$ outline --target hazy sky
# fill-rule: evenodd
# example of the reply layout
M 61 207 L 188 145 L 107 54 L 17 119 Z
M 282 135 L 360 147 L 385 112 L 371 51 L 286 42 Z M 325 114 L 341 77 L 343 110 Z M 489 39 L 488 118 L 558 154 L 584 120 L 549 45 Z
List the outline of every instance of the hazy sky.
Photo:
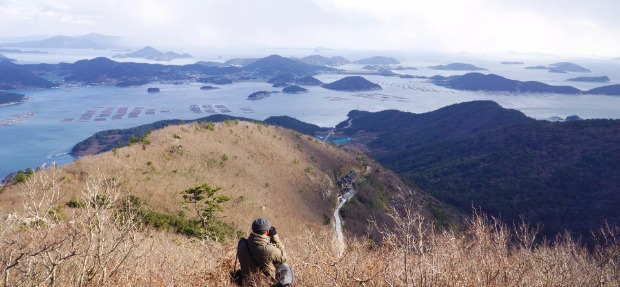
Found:
M 193 47 L 198 48 L 307 47 L 324 47 L 342 49 L 376 50 L 381 49 L 422 51 L 473 52 L 500 52 L 509 51 L 620 57 L 620 0 L 430 0 L 421 1 L 413 0 L 138 0 L 0 0 L 0 38 L 36 35 L 79 35 L 93 32 L 130 38 L 143 45 L 171 48 Z

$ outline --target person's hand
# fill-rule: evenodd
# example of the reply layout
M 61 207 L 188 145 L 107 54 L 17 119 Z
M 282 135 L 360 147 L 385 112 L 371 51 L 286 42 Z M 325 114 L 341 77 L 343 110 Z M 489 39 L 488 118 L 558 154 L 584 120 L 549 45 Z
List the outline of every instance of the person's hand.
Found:
M 271 227 L 269 231 L 269 236 L 275 236 L 277 233 L 277 231 L 275 227 Z

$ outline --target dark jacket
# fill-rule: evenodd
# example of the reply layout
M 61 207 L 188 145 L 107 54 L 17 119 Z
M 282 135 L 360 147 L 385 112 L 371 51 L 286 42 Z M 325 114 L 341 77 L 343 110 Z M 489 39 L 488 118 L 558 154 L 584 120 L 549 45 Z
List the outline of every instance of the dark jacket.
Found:
M 237 252 L 242 274 L 246 275 L 253 271 L 260 270 L 274 279 L 275 273 L 276 265 L 287 262 L 284 250 L 284 246 L 277 235 L 271 237 L 255 233 L 251 233 L 246 241 L 249 246 L 249 251 L 243 241 L 239 244 Z M 251 252 L 258 266 L 254 262 L 248 251 Z

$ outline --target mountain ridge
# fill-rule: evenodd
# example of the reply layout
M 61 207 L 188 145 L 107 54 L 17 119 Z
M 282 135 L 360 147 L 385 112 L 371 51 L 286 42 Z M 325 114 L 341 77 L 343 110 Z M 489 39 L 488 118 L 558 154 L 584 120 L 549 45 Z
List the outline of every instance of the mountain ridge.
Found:
M 365 151 L 380 163 L 400 174 L 426 191 L 466 212 L 474 207 L 502 219 L 509 224 L 520 221 L 519 215 L 532 224 L 543 223 L 543 234 L 552 238 L 566 229 L 588 240 L 590 232 L 604 225 L 606 221 L 614 226 L 620 225 L 620 213 L 613 207 L 620 203 L 620 193 L 614 187 L 620 185 L 620 149 L 616 143 L 620 140 L 620 120 L 584 120 L 561 122 L 538 121 L 526 117 L 520 112 L 507 110 L 492 102 L 469 102 L 446 107 L 433 112 L 418 115 L 394 111 L 372 112 L 353 112 L 349 114 L 351 126 L 339 132 L 353 139 L 343 145 Z M 338 127 L 348 125 L 350 121 L 344 121 Z

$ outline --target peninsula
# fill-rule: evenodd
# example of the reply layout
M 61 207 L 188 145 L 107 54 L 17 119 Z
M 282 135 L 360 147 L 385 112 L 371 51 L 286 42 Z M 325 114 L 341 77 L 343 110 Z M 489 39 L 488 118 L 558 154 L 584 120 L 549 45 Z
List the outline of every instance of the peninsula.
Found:
M 0 106 L 4 106 L 23 103 L 27 98 L 26 96 L 22 94 L 14 93 L 0 92 Z

